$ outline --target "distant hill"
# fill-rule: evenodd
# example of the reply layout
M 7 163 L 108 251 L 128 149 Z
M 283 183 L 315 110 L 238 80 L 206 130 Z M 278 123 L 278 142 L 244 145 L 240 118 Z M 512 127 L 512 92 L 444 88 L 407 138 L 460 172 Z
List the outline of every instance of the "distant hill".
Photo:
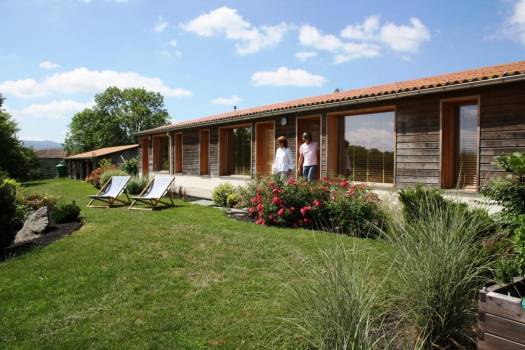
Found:
M 22 143 L 27 147 L 33 148 L 34 150 L 51 149 L 61 149 L 63 148 L 63 144 L 52 141 L 30 141 L 22 140 Z

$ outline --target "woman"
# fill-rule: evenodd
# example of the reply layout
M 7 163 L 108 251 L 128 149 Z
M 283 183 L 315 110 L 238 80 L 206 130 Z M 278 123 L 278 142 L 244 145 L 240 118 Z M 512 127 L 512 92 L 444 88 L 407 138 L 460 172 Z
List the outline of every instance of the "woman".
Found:
M 293 158 L 290 150 L 288 147 L 288 143 L 286 137 L 280 136 L 277 140 L 279 143 L 279 147 L 276 152 L 273 167 L 273 173 L 279 177 L 282 181 L 286 181 L 292 172 L 293 168 Z
M 303 144 L 300 146 L 299 153 L 298 169 L 297 167 L 298 176 L 301 175 L 309 182 L 311 182 L 315 180 L 319 162 L 318 161 L 318 157 L 319 147 L 317 142 L 312 140 L 312 135 L 308 132 L 304 132 L 302 136 L 303 140 Z

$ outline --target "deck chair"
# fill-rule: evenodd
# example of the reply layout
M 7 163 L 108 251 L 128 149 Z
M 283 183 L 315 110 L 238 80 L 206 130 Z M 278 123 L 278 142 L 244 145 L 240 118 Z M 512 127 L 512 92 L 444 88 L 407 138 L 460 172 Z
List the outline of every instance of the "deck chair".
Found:
M 90 195 L 91 200 L 86 207 L 97 208 L 107 208 L 112 207 L 115 202 L 119 202 L 123 204 L 130 204 L 130 200 L 128 195 L 125 189 L 131 177 L 129 176 L 112 176 L 96 195 Z M 118 199 L 118 196 L 124 193 L 128 201 L 125 201 Z M 100 201 L 106 203 L 106 205 L 93 205 L 93 201 Z
M 169 190 L 170 187 L 175 180 L 175 176 L 168 176 L 155 176 L 147 185 L 141 193 L 137 196 L 131 197 L 132 201 L 128 209 L 147 210 L 154 210 L 160 202 L 168 206 L 175 206 L 173 198 Z M 166 196 L 167 195 L 171 203 L 163 202 L 162 198 Z M 141 203 L 146 205 L 148 207 L 136 207 L 137 202 Z

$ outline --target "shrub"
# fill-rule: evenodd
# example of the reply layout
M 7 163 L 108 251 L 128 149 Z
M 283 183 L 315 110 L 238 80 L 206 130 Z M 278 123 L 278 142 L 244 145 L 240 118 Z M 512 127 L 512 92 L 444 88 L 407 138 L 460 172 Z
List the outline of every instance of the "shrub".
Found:
M 255 186 L 251 185 L 252 191 L 248 211 L 251 216 L 255 218 L 257 224 L 297 227 L 309 227 L 349 234 L 369 235 L 375 227 L 382 225 L 383 216 L 381 211 L 379 198 L 364 186 L 352 184 L 345 178 L 327 179 L 314 183 L 309 183 L 300 178 L 296 180 L 290 178 L 285 184 L 270 177 L 259 181 Z
M 299 280 L 288 285 L 291 299 L 291 307 L 287 308 L 287 315 L 282 320 L 282 324 L 277 333 L 277 342 L 295 339 L 298 344 L 293 344 L 292 348 L 317 349 L 384 349 L 386 344 L 384 334 L 381 325 L 383 317 L 380 310 L 384 300 L 379 292 L 382 288 L 382 281 L 375 281 L 372 277 L 376 275 L 372 268 L 370 252 L 361 252 L 354 247 L 349 249 L 338 246 L 320 254 L 321 264 L 307 263 L 303 271 L 299 273 Z
M 121 167 L 121 171 L 122 170 L 129 174 L 129 175 L 136 176 L 138 175 L 138 159 L 136 158 L 131 158 L 129 159 L 124 161 Z
M 58 201 L 58 198 L 47 194 L 27 194 L 29 195 L 24 195 L 23 200 L 23 204 L 32 210 L 36 210 L 42 207 L 47 206 L 50 211 L 55 206 Z
M 100 186 L 102 187 L 110 180 L 112 176 L 124 176 L 128 175 L 127 173 L 121 170 L 107 170 L 109 171 L 105 171 L 100 177 Z
M 13 243 L 17 230 L 17 224 L 16 219 L 17 215 L 16 194 L 16 185 L 11 180 L 0 179 L 0 252 Z
M 229 194 L 235 193 L 235 189 L 234 186 L 228 183 L 222 183 L 215 187 L 212 194 L 213 199 L 216 204 L 223 207 L 227 206 L 227 199 Z
M 439 208 L 443 208 L 447 203 L 441 193 L 441 191 L 435 188 L 426 187 L 419 184 L 414 187 L 407 187 L 399 190 L 399 199 L 403 208 L 403 215 L 407 221 L 420 219 L 419 218 L 420 213 L 424 216 L 428 210 L 434 210 Z
M 112 161 L 113 160 L 105 158 L 99 161 L 99 167 L 103 169 L 113 168 Z
M 231 208 L 235 208 L 239 206 L 242 200 L 242 198 L 240 194 L 236 192 L 235 192 L 228 194 L 226 202 L 227 202 L 227 206 Z
M 77 221 L 79 220 L 81 210 L 79 206 L 73 201 L 72 203 L 58 202 L 52 211 L 52 218 L 55 223 L 65 223 Z
M 507 177 L 497 177 L 493 178 L 481 189 L 481 193 L 485 196 L 495 201 L 499 204 L 504 207 L 504 211 L 507 216 L 508 223 L 512 224 L 513 218 L 508 218 L 509 216 L 525 214 L 525 154 L 516 152 L 510 155 L 496 157 L 496 165 L 508 173 Z
M 147 177 L 143 177 L 133 176 L 128 183 L 127 188 L 128 193 L 133 195 L 137 195 L 141 193 L 147 184 L 148 183 L 148 179 Z
M 423 344 L 425 348 L 446 348 L 451 344 L 455 344 L 459 347 L 472 345 L 472 329 L 477 309 L 476 296 L 478 291 L 484 284 L 490 268 L 490 259 L 483 248 L 479 235 L 487 231 L 486 222 L 476 219 L 477 212 L 468 212 L 461 206 L 445 206 L 424 212 L 416 213 L 420 220 L 395 220 L 385 235 L 392 247 L 395 274 L 393 280 L 394 290 L 392 294 L 398 307 L 394 309 L 392 317 L 398 316 L 402 327 L 400 332 L 404 334 L 413 334 L 415 339 Z

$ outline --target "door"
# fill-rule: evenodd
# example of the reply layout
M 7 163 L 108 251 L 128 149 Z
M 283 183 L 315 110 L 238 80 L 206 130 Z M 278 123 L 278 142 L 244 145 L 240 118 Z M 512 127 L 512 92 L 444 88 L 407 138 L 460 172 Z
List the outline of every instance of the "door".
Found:
M 204 129 L 200 131 L 200 175 L 209 175 L 209 129 Z
M 305 132 L 309 132 L 312 136 L 312 140 L 318 143 L 319 149 L 317 156 L 318 161 L 318 165 L 316 175 L 316 179 L 320 179 L 320 149 L 321 145 L 320 141 L 321 133 L 321 128 L 320 124 L 321 120 L 319 116 L 314 117 L 297 118 L 297 148 L 296 154 L 297 160 L 297 165 L 300 156 L 299 149 L 302 143 L 302 134 Z
M 266 176 L 272 174 L 272 168 L 274 160 L 275 150 L 275 134 L 274 125 L 273 121 L 268 123 L 260 123 L 256 124 L 256 176 Z
M 142 173 L 143 177 L 148 175 L 149 165 L 149 140 L 146 138 L 142 140 Z

